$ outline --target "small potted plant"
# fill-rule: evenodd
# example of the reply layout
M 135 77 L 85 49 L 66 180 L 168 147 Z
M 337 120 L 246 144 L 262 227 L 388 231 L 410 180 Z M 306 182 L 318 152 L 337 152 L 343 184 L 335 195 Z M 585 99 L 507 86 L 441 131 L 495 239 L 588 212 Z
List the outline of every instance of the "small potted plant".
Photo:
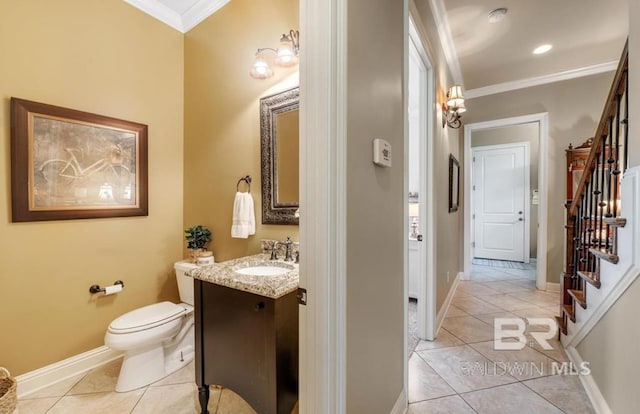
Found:
M 197 225 L 192 227 L 185 229 L 185 238 L 187 242 L 187 248 L 192 251 L 192 261 L 195 263 L 199 254 L 206 249 L 207 244 L 211 241 L 211 231 L 206 227 L 201 225 Z

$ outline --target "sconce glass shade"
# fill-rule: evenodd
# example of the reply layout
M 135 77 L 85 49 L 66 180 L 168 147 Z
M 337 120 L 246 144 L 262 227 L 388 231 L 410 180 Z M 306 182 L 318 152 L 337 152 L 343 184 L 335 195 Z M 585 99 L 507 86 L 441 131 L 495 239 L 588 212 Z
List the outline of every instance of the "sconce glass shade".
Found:
M 265 79 L 273 76 L 273 72 L 269 65 L 264 59 L 261 54 L 256 54 L 255 60 L 250 71 L 250 76 L 256 79 Z
M 464 104 L 464 99 L 462 91 L 462 87 L 459 85 L 455 85 L 449 88 L 447 95 L 447 106 L 451 108 L 458 107 Z
M 277 56 L 275 60 L 275 63 L 280 66 L 285 67 L 293 66 L 298 63 L 298 58 L 293 50 L 291 46 L 291 42 L 286 37 L 282 37 L 281 44 L 277 51 Z
M 264 56 L 268 53 L 275 53 L 274 63 L 279 66 L 286 67 L 295 66 L 299 61 L 300 35 L 298 30 L 291 29 L 288 34 L 283 34 L 280 40 L 280 46 L 276 49 L 268 47 L 257 49 L 255 61 L 249 74 L 256 79 L 265 79 L 270 77 L 274 74 Z
M 460 128 L 462 124 L 460 117 L 462 113 L 466 112 L 466 108 L 464 104 L 464 99 L 461 85 L 455 85 L 450 87 L 447 93 L 447 102 L 442 104 L 442 124 L 445 128 L 445 124 L 454 129 Z

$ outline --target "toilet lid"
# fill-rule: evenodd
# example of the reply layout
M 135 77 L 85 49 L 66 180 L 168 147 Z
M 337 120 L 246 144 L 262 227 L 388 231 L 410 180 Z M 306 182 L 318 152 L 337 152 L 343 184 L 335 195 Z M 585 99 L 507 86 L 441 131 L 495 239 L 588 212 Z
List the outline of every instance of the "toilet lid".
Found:
M 140 308 L 127 313 L 115 319 L 108 328 L 112 333 L 126 333 L 145 329 L 149 329 L 177 318 L 184 314 L 186 311 L 184 307 L 171 302 L 165 301 Z

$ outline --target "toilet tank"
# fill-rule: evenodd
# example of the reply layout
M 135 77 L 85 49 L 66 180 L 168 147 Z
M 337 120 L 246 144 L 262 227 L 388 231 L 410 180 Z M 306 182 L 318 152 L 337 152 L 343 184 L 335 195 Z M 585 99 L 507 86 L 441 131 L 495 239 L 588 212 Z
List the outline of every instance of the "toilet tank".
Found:
M 183 261 L 175 262 L 174 266 L 180 298 L 181 302 L 194 306 L 194 278 L 184 275 L 187 271 L 193 269 L 198 268 L 198 266 L 190 261 L 185 260 Z

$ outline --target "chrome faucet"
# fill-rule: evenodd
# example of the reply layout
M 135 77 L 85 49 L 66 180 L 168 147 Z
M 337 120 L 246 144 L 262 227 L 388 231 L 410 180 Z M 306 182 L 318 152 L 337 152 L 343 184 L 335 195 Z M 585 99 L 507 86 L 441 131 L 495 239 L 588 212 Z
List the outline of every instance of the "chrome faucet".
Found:
M 277 253 L 277 249 L 279 242 L 274 242 L 272 246 L 271 247 L 271 253 L 270 260 L 278 260 Z
M 293 241 L 291 241 L 290 237 L 287 237 L 286 241 L 279 243 L 285 246 L 285 257 L 284 261 L 294 261 L 293 257 L 292 256 L 292 249 Z

